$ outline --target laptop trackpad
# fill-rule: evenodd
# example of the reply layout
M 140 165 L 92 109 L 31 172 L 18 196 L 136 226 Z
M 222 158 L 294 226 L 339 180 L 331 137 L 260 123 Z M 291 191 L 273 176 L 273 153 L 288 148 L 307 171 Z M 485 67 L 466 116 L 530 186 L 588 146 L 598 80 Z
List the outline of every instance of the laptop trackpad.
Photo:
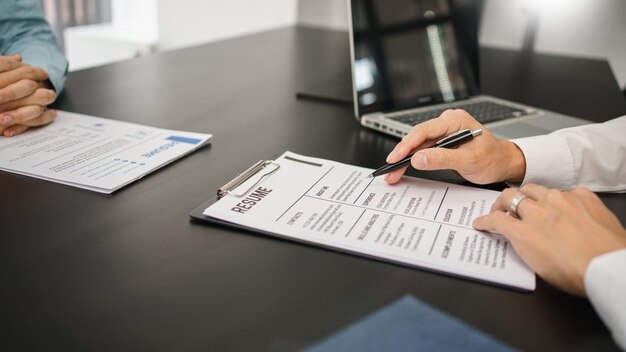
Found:
M 527 124 L 520 122 L 516 122 L 518 123 L 514 123 L 495 127 L 489 129 L 492 133 L 498 137 L 509 138 L 519 138 L 538 135 L 543 135 L 552 132 L 551 130 Z

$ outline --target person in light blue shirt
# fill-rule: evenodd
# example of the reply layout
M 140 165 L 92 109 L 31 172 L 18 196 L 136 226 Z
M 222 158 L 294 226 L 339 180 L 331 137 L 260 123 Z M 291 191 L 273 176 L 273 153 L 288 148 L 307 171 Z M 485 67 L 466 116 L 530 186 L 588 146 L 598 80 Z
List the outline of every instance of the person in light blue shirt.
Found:
M 29 128 L 44 125 L 53 121 L 57 113 L 46 108 L 49 104 L 53 103 L 64 88 L 68 64 L 52 31 L 44 17 L 38 0 L 0 0 L 0 135 L 11 136 L 21 133 Z

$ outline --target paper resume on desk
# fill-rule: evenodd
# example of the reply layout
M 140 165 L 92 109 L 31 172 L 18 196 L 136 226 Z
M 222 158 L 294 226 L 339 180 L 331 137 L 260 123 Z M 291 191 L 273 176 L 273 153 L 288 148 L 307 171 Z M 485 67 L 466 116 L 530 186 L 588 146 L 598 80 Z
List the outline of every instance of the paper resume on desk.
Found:
M 208 143 L 212 136 L 208 134 L 194 133 L 162 129 L 113 120 L 59 111 L 58 117 L 52 124 L 39 128 L 30 130 L 20 135 L 9 138 L 0 137 L 0 170 L 11 172 L 104 193 L 110 193 L 191 152 Z
M 276 160 L 280 167 L 251 188 L 244 196 L 227 195 L 206 209 L 203 215 L 220 220 L 303 242 L 311 243 L 344 251 L 473 279 L 529 290 L 535 290 L 535 276 L 515 252 L 510 242 L 500 235 L 477 231 L 470 226 L 475 218 L 488 213 L 499 192 L 458 185 L 407 177 L 395 185 L 387 185 L 382 178 L 366 178 L 373 170 L 322 159 L 307 157 L 287 152 Z M 237 188 L 244 191 L 253 184 L 253 180 Z

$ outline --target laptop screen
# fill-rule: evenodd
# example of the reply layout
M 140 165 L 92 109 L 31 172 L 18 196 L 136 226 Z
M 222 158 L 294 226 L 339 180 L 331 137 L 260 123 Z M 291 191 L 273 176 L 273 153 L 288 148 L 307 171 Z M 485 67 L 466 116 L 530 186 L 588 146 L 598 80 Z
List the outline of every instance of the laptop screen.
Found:
M 463 99 L 477 94 L 479 89 L 478 80 L 478 20 L 481 1 L 465 0 L 350 0 L 350 6 L 353 59 L 353 83 L 358 103 L 359 116 L 373 112 L 390 112 Z

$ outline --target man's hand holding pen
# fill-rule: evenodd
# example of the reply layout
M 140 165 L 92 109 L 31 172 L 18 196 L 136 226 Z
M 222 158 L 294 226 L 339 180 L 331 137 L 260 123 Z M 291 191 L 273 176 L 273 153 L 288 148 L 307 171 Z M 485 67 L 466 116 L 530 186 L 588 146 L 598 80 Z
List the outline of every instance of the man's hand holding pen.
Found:
M 455 148 L 462 144 L 471 140 L 475 137 L 482 135 L 482 129 L 471 130 L 469 129 L 462 129 L 439 140 L 429 148 Z M 398 162 L 387 164 L 375 170 L 369 177 L 375 177 L 386 174 L 398 169 L 405 168 L 409 165 L 414 154 L 409 154 Z
M 391 164 L 399 161 L 412 153 L 415 153 L 411 159 L 411 165 L 418 170 L 429 170 L 450 169 L 457 172 L 468 181 L 479 184 L 485 184 L 503 181 L 519 182 L 523 179 L 526 169 L 524 155 L 515 144 L 509 141 L 497 138 L 466 112 L 462 110 L 448 110 L 439 117 L 417 125 L 402 140 L 388 156 L 386 162 Z M 429 148 L 442 138 L 463 129 L 477 130 L 482 128 L 482 134 L 480 138 L 475 138 L 470 142 L 454 149 L 446 148 Z M 398 182 L 406 170 L 405 167 L 389 173 L 385 176 L 385 181 L 390 184 L 394 184 Z

